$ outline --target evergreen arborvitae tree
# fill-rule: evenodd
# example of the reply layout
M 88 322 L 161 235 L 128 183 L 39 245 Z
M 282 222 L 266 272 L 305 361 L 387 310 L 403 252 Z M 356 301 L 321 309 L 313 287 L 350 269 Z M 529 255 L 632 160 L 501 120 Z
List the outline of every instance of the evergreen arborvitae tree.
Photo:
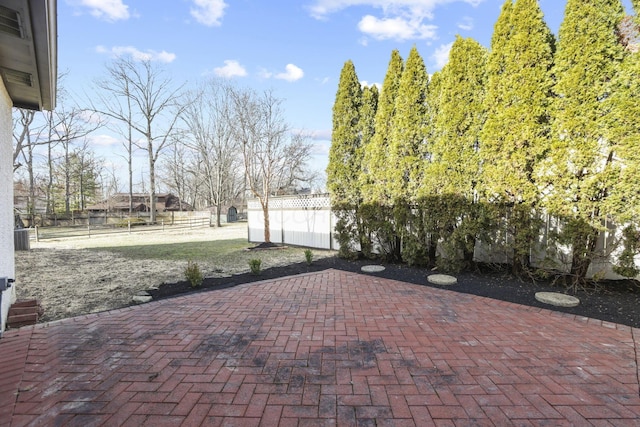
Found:
M 382 173 L 389 154 L 389 144 L 391 136 L 392 123 L 395 112 L 395 102 L 398 92 L 401 76 L 403 72 L 403 61 L 398 51 L 393 49 L 379 98 L 375 118 L 375 130 L 374 135 L 364 154 L 362 185 L 363 198 L 365 202 L 389 206 L 391 202 L 386 180 Z
M 415 257 L 414 252 L 423 245 L 422 241 L 413 240 L 410 233 L 413 214 L 411 207 L 415 206 L 417 191 L 421 183 L 420 177 L 426 144 L 427 118 L 426 100 L 428 85 L 428 77 L 424 63 L 415 46 L 410 51 L 401 76 L 395 101 L 395 112 L 391 121 L 390 137 L 388 143 L 388 154 L 379 173 L 385 183 L 385 189 L 393 207 L 393 211 L 390 223 L 393 227 L 393 232 L 390 240 L 391 244 L 390 257 L 394 260 L 403 259 L 410 262 Z M 409 259 L 406 251 L 407 243 L 411 245 Z
M 502 7 L 501 12 L 494 26 L 491 42 L 491 50 L 486 67 L 488 79 L 487 82 L 487 103 L 490 108 L 489 99 L 502 103 L 502 93 L 505 89 L 504 85 L 500 84 L 499 76 L 505 73 L 505 69 L 507 65 L 507 54 L 508 50 L 507 45 L 511 38 L 512 28 L 513 0 L 506 0 Z M 493 112 L 488 108 L 487 114 L 489 115 Z M 488 116 L 487 121 L 490 121 Z
M 507 227 L 513 238 L 513 266 L 516 273 L 528 268 L 531 245 L 539 231 L 533 216 L 538 204 L 539 189 L 535 177 L 535 170 L 547 152 L 550 127 L 550 96 L 553 83 L 551 72 L 554 50 L 554 37 L 545 22 L 537 0 L 518 0 L 513 4 L 507 0 L 497 24 L 488 65 L 487 119 L 482 132 L 481 154 L 483 159 L 483 172 L 482 187 L 485 198 L 508 208 Z
M 457 37 L 451 49 L 449 61 L 440 74 L 440 101 L 434 123 L 434 138 L 430 145 L 431 163 L 430 171 L 425 181 L 432 194 L 455 194 L 473 200 L 476 182 L 480 171 L 480 161 L 478 153 L 480 134 L 485 118 L 485 94 L 487 50 L 473 39 Z
M 617 226 L 624 226 L 622 243 L 623 249 L 619 255 L 614 270 L 618 274 L 629 277 L 636 277 L 640 272 L 635 260 L 640 245 L 640 181 L 640 106 L 640 39 L 640 0 L 632 0 L 636 16 L 625 18 L 624 25 L 620 32 L 628 32 L 620 36 L 627 43 L 625 47 L 627 51 L 617 78 L 615 91 L 613 95 L 613 111 L 611 123 L 612 139 L 617 142 L 616 156 L 620 159 L 624 166 L 620 171 L 620 179 L 611 193 L 610 210 L 615 216 Z
M 332 204 L 338 208 L 355 206 L 361 198 L 357 183 L 361 168 L 362 158 L 361 140 L 359 119 L 362 102 L 362 90 L 353 64 L 350 59 L 344 65 L 340 75 L 339 83 L 333 110 L 333 119 L 332 138 L 327 169 L 327 186 L 332 198 Z
M 445 262 L 450 268 L 458 264 L 458 254 L 462 252 L 465 264 L 472 263 L 476 236 L 479 232 L 474 198 L 480 169 L 478 149 L 481 129 L 485 119 L 485 109 L 484 98 L 485 94 L 487 50 L 473 39 L 457 37 L 452 47 L 448 63 L 438 75 L 437 86 L 439 93 L 437 103 L 437 114 L 434 119 L 430 144 L 430 162 L 425 174 L 423 195 L 428 197 L 432 206 L 439 214 L 438 223 L 431 225 L 439 240 L 443 238 L 448 253 Z M 436 248 L 431 248 L 432 257 Z
M 423 60 L 414 45 L 410 52 L 400 79 L 397 95 L 395 101 L 395 113 L 392 119 L 391 136 L 389 143 L 389 155 L 384 164 L 383 175 L 386 179 L 388 190 L 395 204 L 407 205 L 415 200 L 420 181 L 421 162 L 425 148 L 427 114 L 426 101 L 428 85 L 428 75 Z
M 624 10 L 619 0 L 568 0 L 563 21 L 561 25 L 555 58 L 554 74 L 556 79 L 553 112 L 553 140 L 548 161 L 540 175 L 548 180 L 545 201 L 547 209 L 553 214 L 566 219 L 562 243 L 570 244 L 572 249 L 571 273 L 575 283 L 583 281 L 595 252 L 600 227 L 611 212 L 610 195 L 616 191 L 619 176 L 616 161 L 616 144 L 607 125 L 611 113 L 614 84 L 625 52 L 618 40 L 617 28 L 624 15 Z
M 361 137 L 361 148 L 363 153 L 366 152 L 372 141 L 375 133 L 375 118 L 378 104 L 379 92 L 377 86 L 374 85 L 369 87 L 365 86 L 362 90 L 362 104 L 360 110 L 359 130 Z M 364 207 L 360 205 L 356 214 L 356 219 L 361 251 L 367 258 L 373 255 L 371 224 L 367 220 L 367 211 L 363 211 Z M 360 185 L 365 181 L 362 169 L 357 181 L 354 185 Z
M 613 113 L 611 119 L 612 139 L 617 142 L 616 156 L 622 160 L 624 167 L 621 171 L 620 181 L 611 195 L 613 208 L 619 223 L 640 223 L 640 164 L 640 108 L 640 45 L 640 17 L 638 13 L 640 6 L 640 0 L 631 1 L 636 11 L 636 16 L 624 18 L 628 25 L 625 29 L 630 33 L 624 35 L 629 43 L 625 46 L 627 51 L 616 81 L 615 91 L 613 95 Z
M 327 169 L 327 187 L 331 195 L 332 208 L 338 218 L 336 225 L 337 240 L 340 246 L 340 256 L 349 257 L 354 253 L 353 243 L 358 231 L 356 215 L 361 199 L 361 193 L 357 184 L 362 165 L 362 148 L 360 130 L 360 109 L 362 105 L 362 90 L 353 64 L 350 60 L 345 63 L 341 72 L 336 98 L 333 108 L 333 119 L 332 138 Z
M 361 137 L 361 143 L 363 154 L 373 139 L 375 132 L 375 118 L 378 104 L 379 92 L 377 86 L 374 85 L 370 86 L 366 86 L 362 88 L 362 103 L 360 113 L 359 129 Z
M 432 74 L 430 78 L 426 104 L 427 108 L 427 116 L 426 135 L 427 143 L 425 149 L 424 157 L 422 163 L 422 175 L 423 181 L 421 186 L 418 190 L 418 197 L 421 197 L 437 193 L 437 188 L 439 184 L 432 182 L 427 178 L 430 176 L 429 168 L 431 167 L 432 159 L 431 150 L 437 139 L 436 128 L 436 122 L 440 114 L 440 105 L 443 100 L 442 95 L 443 69 Z

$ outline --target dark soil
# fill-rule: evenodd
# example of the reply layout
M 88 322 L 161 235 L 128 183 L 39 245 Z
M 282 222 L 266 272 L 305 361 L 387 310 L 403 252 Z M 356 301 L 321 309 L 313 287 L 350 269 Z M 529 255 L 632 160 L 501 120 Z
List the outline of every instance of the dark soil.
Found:
M 263 242 L 255 246 L 247 248 L 247 250 L 251 251 L 262 250 L 279 249 L 283 249 L 287 247 L 282 245 L 281 245 L 270 242 Z
M 485 268 L 484 271 L 462 273 L 455 275 L 459 281 L 456 285 L 446 288 L 453 291 L 477 295 L 524 305 L 544 308 L 635 327 L 640 327 L 640 285 L 635 281 L 629 280 L 600 282 L 584 286 L 576 291 L 547 281 L 522 280 L 507 273 Z M 266 269 L 258 275 L 247 273 L 224 278 L 206 278 L 200 288 L 194 290 L 187 281 L 160 285 L 158 290 L 148 291 L 154 299 L 161 299 L 185 293 L 227 288 L 246 283 L 276 278 L 303 273 L 320 271 L 331 268 L 360 273 L 363 265 L 375 264 L 375 262 L 363 260 L 349 261 L 336 257 L 315 260 L 309 265 L 302 263 Z M 395 264 L 385 264 L 386 269 L 381 273 L 366 274 L 425 286 L 440 287 L 427 282 L 426 277 L 435 273 L 430 270 Z M 554 307 L 539 302 L 534 298 L 535 293 L 541 291 L 561 292 L 573 295 L 580 299 L 580 304 L 573 308 Z

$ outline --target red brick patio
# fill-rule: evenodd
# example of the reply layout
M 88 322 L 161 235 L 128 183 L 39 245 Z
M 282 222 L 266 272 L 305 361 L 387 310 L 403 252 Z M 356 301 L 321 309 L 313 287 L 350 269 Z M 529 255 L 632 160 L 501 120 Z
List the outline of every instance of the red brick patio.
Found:
M 0 341 L 0 425 L 142 426 L 304 426 L 555 425 L 640 425 L 640 403 L 635 338 L 640 337 L 638 329 L 478 297 L 335 270 L 243 285 L 225 290 L 199 293 L 128 308 L 9 331 Z

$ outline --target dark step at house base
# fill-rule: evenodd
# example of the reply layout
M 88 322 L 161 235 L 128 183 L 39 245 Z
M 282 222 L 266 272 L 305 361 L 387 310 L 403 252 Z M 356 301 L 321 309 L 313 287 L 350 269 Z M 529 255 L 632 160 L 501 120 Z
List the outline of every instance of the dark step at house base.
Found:
M 16 328 L 24 326 L 33 325 L 37 323 L 39 318 L 43 313 L 44 311 L 38 300 L 24 300 L 20 301 L 17 301 L 10 307 L 7 320 L 7 328 Z

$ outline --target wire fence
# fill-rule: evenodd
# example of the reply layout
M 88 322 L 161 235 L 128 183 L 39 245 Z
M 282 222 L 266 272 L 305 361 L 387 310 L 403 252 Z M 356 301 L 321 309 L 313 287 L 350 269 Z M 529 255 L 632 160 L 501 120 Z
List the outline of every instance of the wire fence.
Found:
M 211 219 L 208 217 L 189 217 L 187 218 L 177 218 L 170 220 L 161 219 L 154 224 L 150 224 L 146 221 L 138 218 L 124 220 L 117 224 L 99 224 L 75 226 L 55 227 L 36 227 L 29 229 L 30 240 L 41 241 L 46 240 L 96 236 L 103 235 L 130 234 L 136 233 L 172 231 L 202 228 L 211 226 Z

